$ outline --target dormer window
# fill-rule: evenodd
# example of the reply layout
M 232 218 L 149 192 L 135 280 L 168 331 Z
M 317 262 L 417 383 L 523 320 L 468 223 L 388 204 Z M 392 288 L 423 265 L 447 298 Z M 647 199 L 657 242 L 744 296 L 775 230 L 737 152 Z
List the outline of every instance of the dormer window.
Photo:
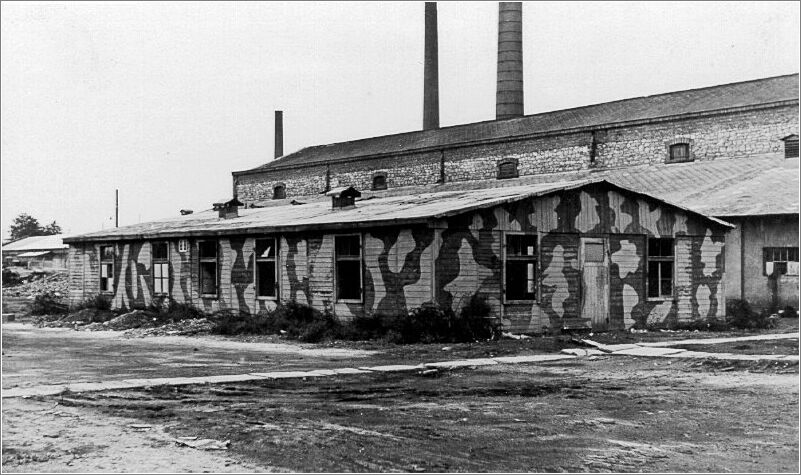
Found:
M 517 159 L 507 159 L 498 163 L 497 168 L 497 179 L 517 178 L 519 176 L 518 169 L 518 163 Z
M 666 143 L 667 153 L 666 163 L 690 162 L 694 160 L 692 153 L 692 139 L 681 137 L 677 137 L 677 138 Z
M 286 187 L 283 183 L 279 183 L 274 186 L 273 191 L 273 199 L 285 199 L 286 197 Z
M 794 134 L 781 139 L 785 142 L 784 143 L 785 158 L 799 158 L 799 136 Z
M 349 208 L 355 206 L 355 198 L 360 197 L 362 193 L 350 186 L 333 189 L 325 194 L 332 197 L 332 209 L 336 209 Z
M 387 182 L 386 180 L 387 176 L 387 172 L 377 172 L 373 174 L 372 181 L 372 185 L 371 190 L 383 190 L 387 189 Z

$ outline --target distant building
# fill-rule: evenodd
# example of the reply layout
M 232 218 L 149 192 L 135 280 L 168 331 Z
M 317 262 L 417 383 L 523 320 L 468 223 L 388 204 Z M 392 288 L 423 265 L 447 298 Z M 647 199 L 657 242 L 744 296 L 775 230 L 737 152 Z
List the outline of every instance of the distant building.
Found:
M 2 260 L 4 265 L 13 265 L 26 267 L 32 269 L 66 269 L 66 262 L 69 245 L 63 242 L 64 234 L 30 237 L 2 245 Z

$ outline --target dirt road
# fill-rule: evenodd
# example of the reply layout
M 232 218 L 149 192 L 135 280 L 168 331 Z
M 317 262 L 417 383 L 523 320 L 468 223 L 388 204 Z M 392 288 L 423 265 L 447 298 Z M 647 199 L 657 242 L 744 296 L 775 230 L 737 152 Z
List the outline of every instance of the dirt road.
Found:
M 414 471 L 798 472 L 798 364 L 684 360 L 619 356 L 603 356 L 531 365 L 498 365 L 427 373 L 376 373 L 311 379 L 122 390 L 3 401 L 3 472 L 93 472 Z M 458 346 L 427 345 L 390 348 L 371 354 L 358 350 L 312 346 L 253 344 L 204 338 L 124 340 L 115 335 L 84 336 L 68 331 L 8 331 L 3 326 L 3 385 L 57 378 L 131 377 L 153 365 L 153 376 L 233 373 L 240 365 L 242 370 L 328 367 L 406 359 L 410 363 L 512 352 L 532 352 L 551 345 L 556 352 L 562 343 L 549 340 Z M 175 444 L 175 438 L 187 436 L 231 441 L 228 450 L 209 452 Z M 7 368 L 16 379 L 6 379 Z

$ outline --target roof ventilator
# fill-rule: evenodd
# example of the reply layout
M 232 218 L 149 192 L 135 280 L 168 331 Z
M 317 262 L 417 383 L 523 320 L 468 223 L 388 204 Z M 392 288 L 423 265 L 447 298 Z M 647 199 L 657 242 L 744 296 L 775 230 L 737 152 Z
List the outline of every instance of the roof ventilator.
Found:
M 349 209 L 355 206 L 355 198 L 361 197 L 361 193 L 352 186 L 345 187 L 341 187 L 333 189 L 326 193 L 327 196 L 331 196 L 332 200 L 332 209 Z
M 219 213 L 219 218 L 227 219 L 232 218 L 238 217 L 238 207 L 244 205 L 235 197 L 230 199 L 219 200 L 213 204 L 213 209 Z

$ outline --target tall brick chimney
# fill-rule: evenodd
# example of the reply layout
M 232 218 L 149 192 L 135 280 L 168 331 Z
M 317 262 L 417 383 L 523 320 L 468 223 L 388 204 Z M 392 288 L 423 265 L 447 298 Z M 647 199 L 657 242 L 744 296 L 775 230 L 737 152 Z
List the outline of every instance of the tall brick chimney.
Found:
M 283 155 L 283 113 L 279 110 L 275 110 L 275 127 L 274 142 L 275 140 L 274 149 L 274 157 L 277 158 Z
M 434 129 L 439 128 L 439 107 L 438 84 L 438 56 L 437 13 L 436 2 L 425 2 L 425 9 L 424 84 L 423 129 L 424 130 Z
M 496 111 L 496 119 L 506 119 L 524 115 L 523 80 L 522 35 L 522 2 L 499 2 L 497 76 Z

